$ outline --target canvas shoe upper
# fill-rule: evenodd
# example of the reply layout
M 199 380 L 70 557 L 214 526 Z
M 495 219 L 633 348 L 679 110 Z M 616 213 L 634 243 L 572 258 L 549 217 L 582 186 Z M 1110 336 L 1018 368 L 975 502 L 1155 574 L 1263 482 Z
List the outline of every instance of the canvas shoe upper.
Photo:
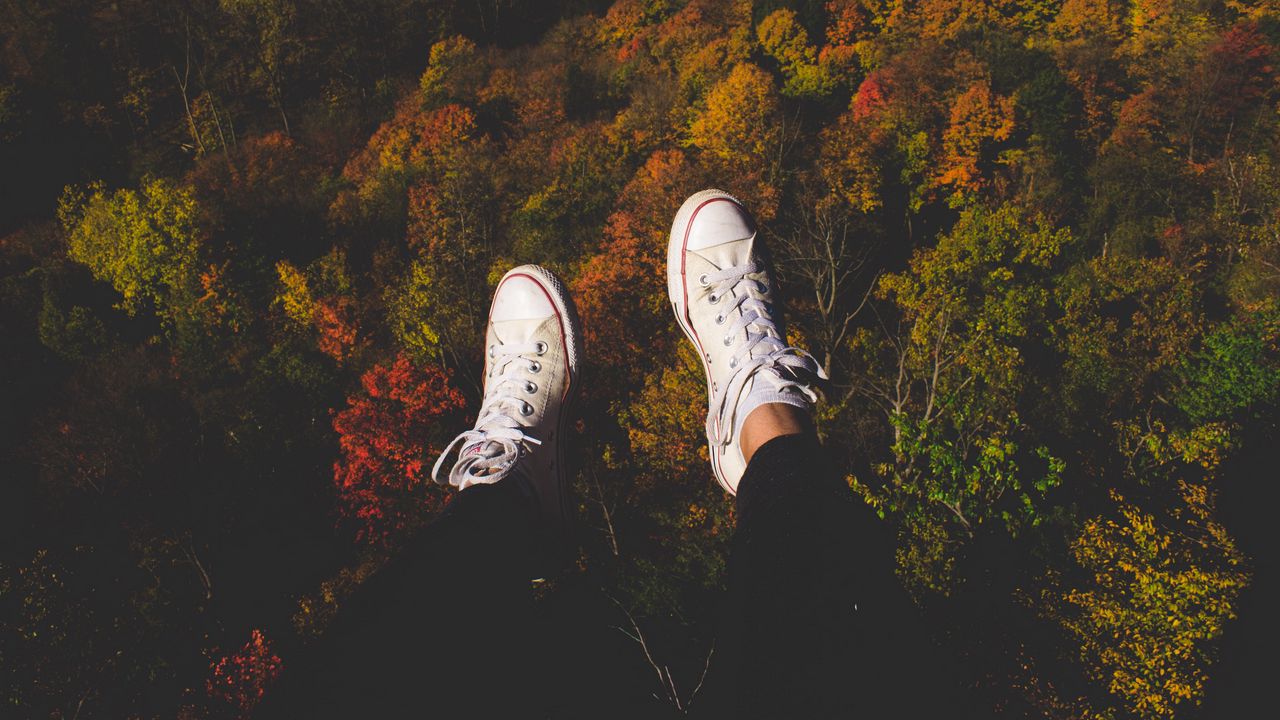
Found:
M 511 269 L 500 281 L 494 293 L 485 338 L 486 355 L 483 397 L 475 428 L 463 432 L 448 445 L 433 468 L 432 479 L 464 489 L 475 484 L 495 483 L 515 471 L 531 483 L 543 519 L 552 526 L 562 526 L 566 519 L 564 437 L 569 414 L 566 410 L 577 388 L 579 335 L 576 314 L 562 283 L 550 271 L 532 264 Z M 455 447 L 459 456 L 445 480 L 440 479 L 440 469 Z
M 712 466 L 717 480 L 729 492 L 734 494 L 747 465 L 738 440 L 742 422 L 755 407 L 775 401 L 810 409 L 817 398 L 813 384 L 827 375 L 809 353 L 787 345 L 785 327 L 775 299 L 776 289 L 764 261 L 753 218 L 735 198 L 716 189 L 697 193 L 684 202 L 673 221 L 668 252 L 668 291 L 678 322 L 702 359 L 708 382 L 709 407 L 706 428 Z

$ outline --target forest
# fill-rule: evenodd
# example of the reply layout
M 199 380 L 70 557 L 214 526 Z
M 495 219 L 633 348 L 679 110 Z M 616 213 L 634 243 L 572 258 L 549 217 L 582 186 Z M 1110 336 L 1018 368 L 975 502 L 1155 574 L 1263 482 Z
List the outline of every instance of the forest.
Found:
M 1123 720 L 1241 717 L 1267 708 L 1277 638 L 1274 524 L 1264 497 L 1280 466 L 1280 0 L 0 0 L 0 716 L 18 718 L 246 718 L 365 581 L 450 500 L 428 476 L 439 449 L 476 417 L 489 293 L 507 268 L 534 261 L 564 276 L 582 317 L 588 378 L 575 425 L 575 563 L 535 584 L 539 604 L 573 607 L 617 648 L 611 694 L 640 717 L 678 717 L 695 704 L 734 521 L 733 501 L 712 481 L 703 432 L 706 403 L 701 367 L 674 325 L 663 285 L 666 238 L 674 211 L 691 192 L 718 186 L 746 202 L 772 250 L 795 344 L 811 350 L 831 375 L 816 418 L 822 440 L 879 522 L 880 554 L 943 658 L 962 672 L 970 717 Z

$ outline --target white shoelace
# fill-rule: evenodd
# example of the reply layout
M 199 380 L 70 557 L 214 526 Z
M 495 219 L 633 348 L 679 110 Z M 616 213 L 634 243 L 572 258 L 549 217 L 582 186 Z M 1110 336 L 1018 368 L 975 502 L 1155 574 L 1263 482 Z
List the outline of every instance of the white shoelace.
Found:
M 731 358 L 729 365 L 732 372 L 728 383 L 714 390 L 708 421 L 709 435 L 723 445 L 729 445 L 733 439 L 739 402 L 728 403 L 730 398 L 737 399 L 748 382 L 757 376 L 768 379 L 774 391 L 780 393 L 790 389 L 801 393 L 812 403 L 816 403 L 817 395 L 810 385 L 802 381 L 805 373 L 820 380 L 828 379 L 826 373 L 813 356 L 798 348 L 787 346 L 771 316 L 772 311 L 769 303 L 748 294 L 745 287 L 736 292 L 741 284 L 754 283 L 759 294 L 770 290 L 762 281 L 746 277 L 763 269 L 762 263 L 753 262 L 705 274 L 699 278 L 700 283 L 713 287 L 707 298 L 714 306 L 731 297 L 734 302 L 719 310 L 716 320 L 718 325 L 723 324 L 731 312 L 740 309 L 741 314 L 729 327 L 721 341 L 728 347 L 734 337 L 745 330 L 748 336 Z
M 456 446 L 461 445 L 458 460 L 449 474 L 448 483 L 463 489 L 473 484 L 495 482 L 505 476 L 527 449 L 526 443 L 540 445 L 541 441 L 527 434 L 516 416 L 530 416 L 534 409 L 521 395 L 536 391 L 536 385 L 513 374 L 522 367 L 531 370 L 541 366 L 535 356 L 545 353 L 546 345 L 541 342 L 492 345 L 489 352 L 492 382 L 487 389 L 475 427 L 460 434 L 445 448 L 432 469 L 432 479 L 440 484 L 439 470 Z

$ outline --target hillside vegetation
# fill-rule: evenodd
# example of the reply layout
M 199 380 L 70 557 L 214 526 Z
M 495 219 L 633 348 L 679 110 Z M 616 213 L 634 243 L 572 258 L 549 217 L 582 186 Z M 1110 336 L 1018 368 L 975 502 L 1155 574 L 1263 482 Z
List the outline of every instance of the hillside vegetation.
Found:
M 541 603 L 595 597 L 607 611 L 588 621 L 650 634 L 662 678 L 633 644 L 635 697 L 671 709 L 686 707 L 710 646 L 734 513 L 706 463 L 702 370 L 673 323 L 663 284 L 667 230 L 681 200 L 706 186 L 731 191 L 754 211 L 777 266 L 793 337 L 829 368 L 819 433 L 894 542 L 881 549 L 944 654 L 964 670 L 977 717 L 1155 719 L 1238 716 L 1266 683 L 1251 654 L 1275 639 L 1267 487 L 1275 482 L 1280 362 L 1280 4 L 1274 0 L 682 0 L 431 2 L 424 0 L 5 0 L 0 10 L 0 716 L 243 718 L 365 580 L 449 499 L 428 477 L 438 449 L 474 418 L 480 389 L 481 341 L 492 286 L 511 265 L 536 261 L 565 277 L 583 318 L 589 377 L 576 426 L 577 563 L 537 587 Z

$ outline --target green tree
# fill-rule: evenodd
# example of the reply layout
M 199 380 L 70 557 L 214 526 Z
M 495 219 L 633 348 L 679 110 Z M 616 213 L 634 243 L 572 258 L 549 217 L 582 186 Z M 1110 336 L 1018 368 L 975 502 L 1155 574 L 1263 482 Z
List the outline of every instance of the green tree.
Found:
M 1030 386 L 1026 355 L 1029 345 L 1046 332 L 1046 313 L 1052 297 L 1050 282 L 1064 249 L 1072 243 L 1071 234 L 1008 204 L 994 209 L 979 207 L 968 210 L 934 248 L 915 253 L 909 271 L 884 276 L 877 292 L 900 318 L 898 331 L 879 339 L 864 331 L 853 341 L 874 365 L 853 389 L 872 400 L 884 411 L 892 438 L 890 459 L 875 469 L 884 484 L 860 484 L 864 495 L 882 513 L 902 517 L 905 536 L 899 555 L 906 581 L 917 590 L 947 590 L 952 554 L 985 523 L 998 519 L 1013 533 L 1040 522 L 1043 494 L 1060 482 L 1064 463 L 1035 441 L 1018 413 L 1022 393 Z

